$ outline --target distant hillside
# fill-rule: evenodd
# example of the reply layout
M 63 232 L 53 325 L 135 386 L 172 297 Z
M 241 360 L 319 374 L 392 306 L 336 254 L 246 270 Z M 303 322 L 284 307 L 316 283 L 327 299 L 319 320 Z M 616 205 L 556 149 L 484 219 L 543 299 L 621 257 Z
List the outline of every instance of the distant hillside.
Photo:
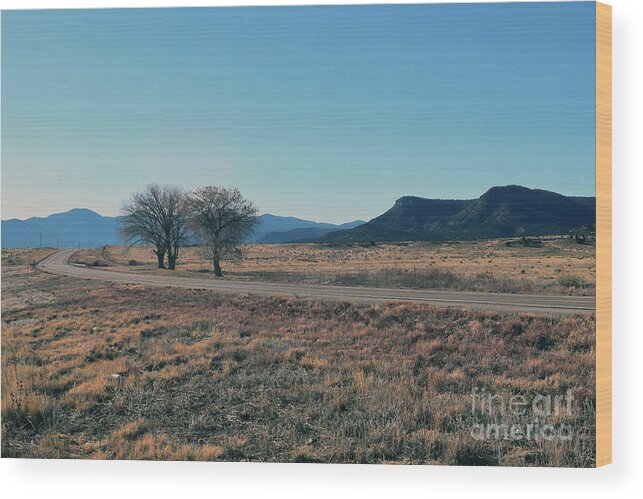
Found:
M 466 207 L 470 201 L 456 200 L 438 200 L 407 196 L 397 200 L 392 208 L 381 215 L 354 229 L 341 231 L 326 235 L 321 239 L 329 241 L 365 242 L 374 241 L 392 241 L 424 239 L 424 234 L 434 234 L 445 231 L 444 226 L 450 219 Z
M 328 227 L 329 224 L 319 224 L 319 226 L 296 228 L 286 231 L 279 231 L 271 232 L 255 239 L 255 242 L 262 244 L 270 244 L 287 243 L 311 240 L 319 238 L 327 234 L 335 231 L 354 228 L 366 222 L 357 220 L 339 225 L 335 225 Z
M 2 221 L 1 243 L 4 248 L 49 246 L 54 247 L 83 247 L 124 244 L 119 235 L 120 217 L 103 216 L 91 210 L 78 208 L 62 213 L 53 214 L 47 217 L 35 217 L 24 220 L 12 219 Z M 354 227 L 363 221 L 357 221 L 341 225 L 317 222 L 290 217 L 285 217 L 265 214 L 260 216 L 260 223 L 255 233 L 247 242 L 254 242 L 263 238 L 268 242 L 283 242 L 310 237 L 315 238 L 323 235 L 330 231 Z
M 330 233 L 323 236 L 321 241 L 354 242 L 413 240 L 427 240 L 431 241 L 507 237 L 528 235 L 563 234 L 576 227 L 595 223 L 595 197 L 568 197 L 553 192 L 511 185 L 491 188 L 478 199 L 470 200 L 439 200 L 414 197 L 402 197 L 385 213 L 354 229 Z
M 53 214 L 47 217 L 34 217 L 24 220 L 13 219 L 1 221 L 1 243 L 3 248 L 50 246 L 63 248 L 81 246 L 81 247 L 98 246 L 109 244 L 122 244 L 118 233 L 120 222 L 120 217 L 102 216 L 88 209 L 73 209 L 63 213 Z
M 310 237 L 319 237 L 333 230 L 347 229 L 355 227 L 364 221 L 355 221 L 340 225 L 322 222 L 316 222 L 292 217 L 278 216 L 270 214 L 264 214 L 260 216 L 260 223 L 255 232 L 248 240 L 248 242 L 267 243 L 290 242 L 295 241 L 294 236 L 298 239 L 303 239 L 298 235 L 303 233 L 303 238 L 308 237 L 308 233 L 316 235 Z M 302 229 L 310 229 L 310 231 L 298 232 L 291 234 L 285 234 L 293 230 L 300 230 Z

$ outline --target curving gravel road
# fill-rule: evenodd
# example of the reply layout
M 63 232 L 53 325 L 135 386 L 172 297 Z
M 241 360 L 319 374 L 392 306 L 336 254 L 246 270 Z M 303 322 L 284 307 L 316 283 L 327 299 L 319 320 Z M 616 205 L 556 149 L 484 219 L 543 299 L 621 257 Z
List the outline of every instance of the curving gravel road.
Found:
M 478 310 L 567 314 L 595 314 L 595 297 L 529 295 L 428 290 L 330 286 L 290 283 L 238 281 L 219 279 L 176 277 L 168 272 L 168 275 L 146 275 L 117 271 L 110 271 L 70 264 L 69 259 L 75 250 L 65 249 L 52 254 L 38 264 L 39 269 L 52 274 L 78 278 L 127 284 L 137 284 L 149 286 L 209 290 L 220 292 L 280 296 L 371 303 L 377 303 L 393 301 L 408 302 L 422 302 L 435 305 L 464 307 Z

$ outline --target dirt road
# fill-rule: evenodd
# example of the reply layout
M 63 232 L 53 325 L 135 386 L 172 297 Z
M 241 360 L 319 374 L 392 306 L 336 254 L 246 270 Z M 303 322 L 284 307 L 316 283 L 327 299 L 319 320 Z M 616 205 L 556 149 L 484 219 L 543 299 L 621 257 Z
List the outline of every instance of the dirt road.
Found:
M 143 275 L 129 272 L 100 270 L 95 268 L 69 264 L 69 258 L 76 250 L 66 249 L 54 253 L 39 263 L 38 268 L 46 272 L 75 278 L 159 287 L 169 287 L 208 290 L 227 293 L 253 294 L 275 296 L 291 296 L 303 298 L 372 303 L 392 301 L 413 302 L 424 302 L 437 305 L 462 307 L 480 310 L 575 314 L 595 314 L 595 297 L 575 296 L 556 296 L 429 290 L 331 286 L 289 283 L 236 281 L 232 280 L 183 277 L 175 277 L 169 270 L 167 276 L 155 275 Z

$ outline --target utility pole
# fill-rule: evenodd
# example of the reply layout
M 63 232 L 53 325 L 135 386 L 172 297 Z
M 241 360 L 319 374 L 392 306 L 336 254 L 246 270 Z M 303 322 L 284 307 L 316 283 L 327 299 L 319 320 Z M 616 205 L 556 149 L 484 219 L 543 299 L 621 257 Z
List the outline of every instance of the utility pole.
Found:
M 39 236 L 39 247 L 42 247 L 42 234 L 40 231 Z

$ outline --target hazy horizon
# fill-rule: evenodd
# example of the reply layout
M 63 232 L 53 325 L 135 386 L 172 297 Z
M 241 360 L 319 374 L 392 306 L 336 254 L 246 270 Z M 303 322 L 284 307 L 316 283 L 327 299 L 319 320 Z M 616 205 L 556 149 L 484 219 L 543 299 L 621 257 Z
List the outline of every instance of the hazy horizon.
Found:
M 398 197 L 409 195 L 431 198 L 475 198 L 494 185 L 516 184 L 577 196 L 595 196 L 595 10 L 593 2 L 535 4 L 460 4 L 6 11 L 2 12 L 2 219 L 22 219 L 85 207 L 106 216 L 116 216 L 123 200 L 149 183 L 174 183 L 188 188 L 210 184 L 236 186 L 265 213 L 335 223 L 370 219 L 387 210 Z
M 31 215 L 31 216 L 24 218 L 13 217 L 11 218 L 7 218 L 1 217 L 2 221 L 15 220 L 26 220 L 32 218 L 46 218 L 49 216 L 63 214 L 73 210 L 88 210 L 104 217 L 107 216 L 111 217 L 123 215 L 119 212 L 113 213 L 104 213 L 90 207 L 82 206 L 72 206 L 70 208 L 48 213 Z M 309 218 L 296 215 L 298 214 L 266 212 L 260 211 L 260 216 L 267 215 L 282 217 L 290 217 L 309 220 L 314 222 L 329 223 L 334 223 L 339 225 L 360 220 L 367 222 L 375 217 L 373 217 L 366 219 L 355 218 L 350 218 L 343 220 L 330 222 L 322 217 L 324 216 L 311 217 Z M 392 201 L 388 206 L 375 216 L 376 217 L 392 207 L 397 199 Z M 568 193 L 557 193 L 567 196 L 574 196 L 569 194 Z M 463 199 L 475 199 L 480 196 L 476 196 L 475 198 L 460 198 Z M 457 199 L 455 198 L 440 198 L 443 199 Z M 594 196 L 580 196 L 583 197 L 596 197 Z M 529 188 L 529 186 L 519 186 L 521 187 L 525 187 Z M 489 189 L 486 189 L 481 195 Z M 415 196 L 418 197 L 425 197 L 423 196 Z

